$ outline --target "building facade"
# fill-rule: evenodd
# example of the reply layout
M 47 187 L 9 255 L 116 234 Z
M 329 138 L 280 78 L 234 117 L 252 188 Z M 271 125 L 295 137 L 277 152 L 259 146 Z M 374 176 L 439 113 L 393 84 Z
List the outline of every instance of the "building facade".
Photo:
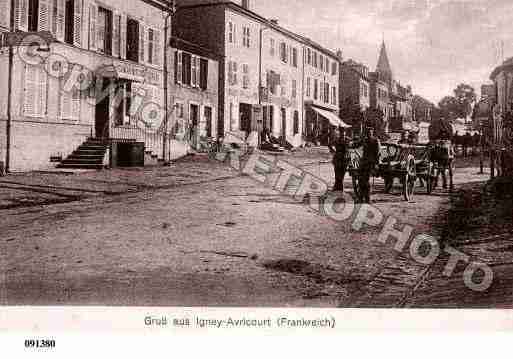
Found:
M 370 87 L 369 70 L 367 66 L 361 63 L 359 63 L 353 60 L 348 60 L 341 63 L 340 74 L 340 88 L 339 93 L 341 117 L 344 110 L 348 103 L 353 104 L 357 104 L 364 113 L 370 106 Z
M 172 37 L 169 55 L 169 67 L 174 70 L 169 73 L 169 103 L 171 107 L 169 125 L 171 138 L 177 140 L 176 147 L 181 143 L 185 146 L 191 146 L 194 150 L 201 151 L 203 142 L 217 137 L 218 94 L 219 62 L 215 54 L 194 44 Z M 186 153 L 187 149 L 182 147 L 182 154 Z
M 389 129 L 390 119 L 392 115 L 394 106 L 392 102 L 388 84 L 386 78 L 383 78 L 379 72 L 369 72 L 370 82 L 370 108 L 373 110 L 380 111 L 383 116 L 383 125 L 386 133 Z
M 126 1 L 116 0 L 15 0 L 15 9 L 10 9 L 10 0 L 0 0 L 2 12 L 2 28 L 16 32 L 19 36 L 14 48 L 13 67 L 9 69 L 8 50 L 4 45 L 0 59 L 2 79 L 12 75 L 12 87 L 8 88 L 7 80 L 1 82 L 3 98 L 0 103 L 0 146 L 1 158 L 7 158 L 9 169 L 15 171 L 54 168 L 57 162 L 65 159 L 89 138 L 99 139 L 98 144 L 105 144 L 108 156 L 109 145 L 118 139 L 122 142 L 131 141 L 143 142 L 148 152 L 162 153 L 162 140 L 155 135 L 165 118 L 163 91 L 164 86 L 163 61 L 165 15 L 168 10 L 166 1 L 152 0 Z M 15 28 L 5 27 L 7 17 L 4 9 L 15 12 Z M 69 160 L 70 165 L 89 164 L 84 159 Z M 11 112 L 7 112 L 7 96 L 11 98 Z M 94 160 L 91 165 L 99 165 Z
M 307 130 L 308 119 L 312 119 L 316 109 L 327 112 L 336 117 L 338 113 L 338 62 L 335 54 L 306 38 L 293 33 L 283 28 L 274 20 L 265 19 L 251 10 L 249 2 L 178 0 L 178 10 L 173 28 L 173 35 L 178 38 L 195 43 L 204 48 L 208 48 L 220 57 L 219 90 L 218 135 L 223 136 L 230 133 L 244 139 L 253 133 L 268 134 L 286 141 L 295 146 L 301 145 Z

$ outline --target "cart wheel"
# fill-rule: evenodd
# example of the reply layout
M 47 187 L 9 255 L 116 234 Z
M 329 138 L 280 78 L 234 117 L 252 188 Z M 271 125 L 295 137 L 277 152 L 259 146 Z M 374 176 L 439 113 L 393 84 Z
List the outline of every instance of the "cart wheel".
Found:
M 434 165 L 431 161 L 429 164 L 427 175 L 427 192 L 429 195 L 433 193 L 436 178 L 435 169 Z
M 417 178 L 416 177 L 416 171 L 414 158 L 411 156 L 409 156 L 406 165 L 406 172 L 403 177 L 403 194 L 405 201 L 410 201 L 413 199 L 415 183 Z
M 385 193 L 390 193 L 393 187 L 393 177 L 386 176 L 384 179 L 385 183 Z

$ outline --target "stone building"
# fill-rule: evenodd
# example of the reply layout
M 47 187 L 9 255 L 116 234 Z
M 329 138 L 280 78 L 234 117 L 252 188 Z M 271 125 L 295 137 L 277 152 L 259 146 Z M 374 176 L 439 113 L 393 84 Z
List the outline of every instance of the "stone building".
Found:
M 208 50 L 189 42 L 176 38 L 172 38 L 169 54 L 169 66 L 172 70 L 169 74 L 169 102 L 173 107 L 170 117 L 169 124 L 172 138 L 176 139 L 181 144 L 190 146 L 196 150 L 202 150 L 201 145 L 206 139 L 216 139 L 218 128 L 217 124 L 218 102 L 218 96 L 219 62 L 217 56 Z
M 15 9 L 10 9 L 10 0 L 0 0 L 2 30 L 16 32 L 17 42 L 13 43 L 14 36 L 4 37 L 14 46 L 13 67 L 9 68 L 9 52 L 4 41 L 0 56 L 0 78 L 7 79 L 12 75 L 12 86 L 8 87 L 8 81 L 1 81 L 0 118 L 0 154 L 11 171 L 19 171 L 54 168 L 56 164 L 84 168 L 100 168 L 109 161 L 109 154 L 118 153 L 117 144 L 136 142 L 142 143 L 151 159 L 163 158 L 163 139 L 155 132 L 162 126 L 164 97 L 163 52 L 165 43 L 164 32 L 168 3 L 162 0 L 137 0 L 133 1 L 111 0 L 15 0 Z M 9 26 L 7 14 L 15 13 L 14 27 Z
M 338 119 L 338 62 L 335 54 L 312 41 L 280 26 L 277 21 L 264 18 L 253 11 L 248 1 L 239 2 L 207 0 L 180 0 L 173 28 L 173 36 L 194 43 L 215 53 L 220 58 L 219 89 L 218 133 L 222 137 L 230 133 L 241 138 L 247 138 L 250 134 L 266 132 L 283 139 L 296 146 L 301 145 L 307 128 L 307 120 L 313 116 L 317 119 L 328 117 L 325 121 Z

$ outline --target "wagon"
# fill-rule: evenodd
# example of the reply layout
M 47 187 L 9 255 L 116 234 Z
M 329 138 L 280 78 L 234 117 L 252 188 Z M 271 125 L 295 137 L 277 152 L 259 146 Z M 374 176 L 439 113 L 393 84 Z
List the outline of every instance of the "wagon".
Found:
M 416 182 L 419 178 L 426 183 L 427 190 L 429 194 L 433 191 L 434 166 L 430 159 L 430 150 L 428 146 L 399 144 L 395 143 L 383 143 L 381 146 L 379 164 L 372 175 L 383 179 L 385 183 L 385 193 L 390 193 L 396 178 L 400 181 L 402 188 L 402 194 L 405 201 L 410 201 L 413 197 Z M 360 165 L 363 152 L 363 147 L 350 149 L 348 152 L 349 173 L 351 176 L 355 195 L 359 200 L 361 197 L 360 173 L 361 169 Z

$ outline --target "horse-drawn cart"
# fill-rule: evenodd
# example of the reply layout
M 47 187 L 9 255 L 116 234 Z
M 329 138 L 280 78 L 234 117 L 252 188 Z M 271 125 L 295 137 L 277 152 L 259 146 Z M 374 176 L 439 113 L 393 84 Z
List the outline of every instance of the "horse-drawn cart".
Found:
M 395 179 L 399 179 L 402 187 L 402 194 L 405 201 L 409 201 L 413 198 L 416 181 L 419 179 L 426 184 L 428 195 L 432 192 L 436 177 L 435 166 L 431 160 L 430 151 L 430 146 L 398 144 L 394 143 L 383 143 L 381 147 L 379 163 L 371 174 L 374 177 L 383 178 L 385 185 L 385 193 L 391 193 Z M 359 200 L 361 197 L 361 186 L 360 182 L 361 174 L 361 163 L 363 152 L 363 147 L 350 149 L 348 153 L 349 166 L 348 170 L 352 178 L 353 187 L 355 195 Z

